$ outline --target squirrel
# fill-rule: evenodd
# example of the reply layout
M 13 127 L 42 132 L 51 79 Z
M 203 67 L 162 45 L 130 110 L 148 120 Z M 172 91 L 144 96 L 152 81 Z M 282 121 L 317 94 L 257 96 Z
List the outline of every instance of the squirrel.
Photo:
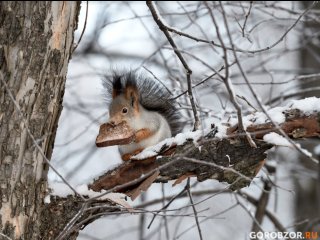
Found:
M 114 73 L 111 80 L 106 79 L 103 84 L 107 91 L 107 100 L 109 104 L 109 124 L 113 125 L 117 125 L 125 121 L 135 133 L 135 141 L 126 145 L 120 145 L 119 150 L 122 160 L 127 161 L 133 156 L 137 154 L 147 147 L 152 146 L 167 138 L 171 137 L 182 131 L 183 125 L 181 120 L 182 116 L 176 106 L 176 101 L 170 98 L 171 94 L 167 88 L 158 81 L 139 75 L 135 72 L 130 71 L 125 73 Z

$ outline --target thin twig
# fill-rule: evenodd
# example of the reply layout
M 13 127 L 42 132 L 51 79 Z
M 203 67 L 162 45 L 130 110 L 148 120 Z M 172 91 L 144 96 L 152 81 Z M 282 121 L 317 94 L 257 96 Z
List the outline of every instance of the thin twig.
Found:
M 246 14 L 244 23 L 242 27 L 241 26 L 242 32 L 242 36 L 245 37 L 245 29 L 248 18 L 251 12 L 252 7 L 253 5 L 253 1 L 250 1 L 250 5 L 248 11 L 248 13 Z
M 175 199 L 180 197 L 187 189 L 187 185 L 176 195 L 164 206 L 156 213 L 158 213 L 163 210 L 168 208 Z M 156 216 L 156 214 L 155 214 L 149 224 L 147 228 L 149 229 L 151 226 Z
M 82 215 L 86 210 L 88 205 L 87 203 L 83 203 L 82 207 L 81 208 L 75 216 L 71 219 L 70 220 L 64 228 L 56 238 L 55 240 L 62 240 L 69 235 L 69 233 L 73 227 L 74 225 L 77 221 Z
M 166 37 L 183 66 L 186 71 L 187 82 L 188 86 L 188 94 L 193 111 L 194 119 L 194 126 L 193 130 L 198 130 L 200 126 L 200 122 L 197 111 L 196 105 L 195 103 L 192 89 L 191 78 L 192 71 L 185 60 L 181 53 L 178 49 L 169 32 L 167 27 L 162 21 L 158 12 L 158 11 L 152 1 L 147 1 L 146 3 L 152 14 L 154 20 L 157 24 L 160 29 L 165 35 Z
M 280 222 L 274 214 L 267 209 L 265 211 L 266 216 L 270 219 L 276 228 L 280 231 L 284 233 L 284 232 L 288 232 L 288 231 Z M 240 190 L 238 193 L 239 195 L 240 196 L 247 200 L 254 205 L 258 205 L 258 200 L 251 196 L 247 194 Z
M 319 161 L 312 156 L 308 156 L 300 147 L 298 147 L 296 143 L 288 137 L 288 136 L 279 125 L 274 121 L 261 102 L 253 88 L 244 71 L 240 62 L 238 58 L 237 53 L 235 50 L 233 50 L 233 54 L 239 69 L 244 79 L 248 86 L 251 93 L 255 99 L 258 104 L 260 108 L 266 115 L 270 120 L 272 124 L 276 127 L 281 134 L 283 136 L 291 143 L 296 150 L 306 157 L 311 160 L 318 165 Z M 232 37 L 230 33 L 228 24 L 223 5 L 220 0 L 219 4 L 221 8 L 224 21 L 227 31 L 230 43 L 233 49 L 234 49 L 234 46 Z M 305 14 L 307 10 L 309 10 L 314 6 L 315 2 L 305 11 L 299 18 L 299 19 Z
M 196 191 L 192 192 L 192 195 L 195 196 L 200 196 L 209 194 L 213 194 L 220 193 L 229 192 L 230 194 L 231 190 L 229 189 L 213 189 L 215 190 L 209 189 L 211 190 L 206 190 Z M 135 208 L 143 208 L 160 203 L 162 202 L 162 198 L 158 198 L 151 201 L 146 202 L 142 204 L 137 205 Z M 187 193 L 184 192 L 183 194 L 176 198 L 176 199 L 188 197 Z M 166 196 L 164 200 L 166 201 L 171 199 L 175 196 Z
M 166 239 L 170 239 L 169 231 L 168 222 L 166 214 L 165 214 L 164 218 L 163 216 L 165 229 Z M 161 185 L 162 195 L 162 207 L 166 206 L 165 205 L 165 190 L 163 182 Z
M 320 87 L 311 87 L 313 88 L 308 88 L 302 89 L 296 92 L 284 94 L 281 94 L 281 95 L 269 100 L 266 104 L 269 105 L 273 104 L 278 101 L 283 100 L 289 99 L 289 98 L 297 96 L 301 96 L 301 95 L 309 93 L 316 92 L 320 91 Z
M 211 194 L 217 195 L 215 194 L 219 193 L 223 194 L 227 194 L 234 193 L 229 189 L 221 189 L 215 190 L 209 189 L 211 190 L 204 190 L 191 192 L 193 196 L 201 196 Z M 272 213 L 267 209 L 266 208 L 265 213 L 266 215 L 278 230 L 282 232 L 288 232 L 288 230 L 284 227 L 273 213 Z M 238 193 L 239 195 L 240 196 L 252 204 L 256 206 L 258 204 L 258 200 L 244 192 L 240 190 Z M 154 199 L 156 200 L 149 201 L 142 205 L 138 205 L 137 208 L 142 208 L 156 204 L 160 203 L 162 199 Z M 181 195 L 177 198 L 184 198 L 188 196 L 185 192 L 184 194 Z M 168 200 L 170 199 L 174 196 L 169 196 L 165 199 Z
M 165 88 L 166 88 L 166 89 L 170 94 L 171 95 L 173 94 L 171 90 L 166 86 L 167 85 L 163 83 L 152 71 L 147 68 L 148 67 L 143 66 L 143 68 L 151 74 L 154 78 L 155 79 Z
M 257 113 L 258 111 L 246 98 L 246 97 L 238 95 L 236 95 L 236 96 L 246 102 L 248 105 L 249 106 L 255 110 Z
M 88 5 L 89 1 L 86 1 L 86 12 L 84 26 L 81 33 L 80 37 L 76 45 L 75 45 L 71 54 L 73 54 L 73 53 L 77 48 L 82 39 L 83 36 L 86 28 L 87 23 L 88 11 Z
M 260 49 L 252 50 L 247 50 L 238 48 L 234 48 L 225 46 L 225 49 L 228 50 L 245 53 L 249 53 L 253 54 L 263 52 L 271 49 L 278 45 L 281 41 L 282 42 L 289 32 L 297 25 L 300 20 L 316 3 L 317 2 L 313 2 L 295 21 L 283 34 L 279 39 L 272 44 L 266 47 Z M 167 31 L 175 33 L 179 35 L 193 40 L 197 42 L 201 42 L 211 44 L 217 47 L 223 48 L 223 46 L 218 44 L 213 41 L 199 38 L 183 32 L 169 26 L 163 24 L 163 26 Z M 147 1 L 147 5 L 148 3 L 150 1 Z
M 190 189 L 190 178 L 188 178 L 187 183 L 187 191 L 190 201 L 194 214 L 195 219 L 199 235 L 200 240 L 203 240 L 202 234 L 199 222 L 197 210 L 196 210 L 192 196 Z
M 229 77 L 229 69 L 228 56 L 227 49 L 225 46 L 224 42 L 220 33 L 219 26 L 212 12 L 207 3 L 208 2 L 204 2 L 204 3 L 208 10 L 211 18 L 216 30 L 217 36 L 223 49 L 225 66 L 225 76 L 221 78 L 224 82 L 226 87 L 229 94 L 230 100 L 236 109 L 237 110 L 238 124 L 239 122 L 238 128 L 239 133 L 245 133 L 245 135 L 251 147 L 257 147 L 255 143 L 252 139 L 250 135 L 247 133 L 243 123 L 242 113 L 242 109 L 235 96 L 235 92 L 233 88 L 233 86 Z M 233 47 L 232 43 L 231 46 Z
M 234 197 L 235 196 L 237 202 L 248 214 L 255 223 L 256 223 L 259 230 L 260 231 L 265 232 L 262 227 L 261 225 L 253 215 L 250 210 L 249 210 L 247 206 L 246 206 L 239 200 L 237 195 L 235 193 Z
M 130 4 L 131 4 L 130 2 L 126 2 L 126 3 L 128 7 L 134 15 L 139 20 L 141 24 L 147 32 L 149 36 L 153 41 L 155 45 L 159 48 L 159 53 L 165 67 L 169 72 L 171 70 L 165 57 L 163 53 L 162 48 L 163 47 L 159 46 L 159 43 L 156 37 L 153 36 L 153 35 L 144 22 L 140 16 L 139 18 L 139 16 L 134 9 Z M 164 85 L 167 90 L 171 93 L 171 91 L 159 80 L 162 85 Z M 156 77 L 155 78 L 158 80 Z
M 144 240 L 144 230 L 146 218 L 145 220 L 145 214 L 143 213 L 141 213 L 139 217 L 139 238 L 140 240 Z M 142 203 L 145 202 L 146 196 L 145 194 L 147 193 L 143 193 L 142 195 L 141 193 L 141 201 Z
M 206 218 L 201 220 L 200 223 L 200 224 L 210 219 L 215 218 L 220 215 L 229 211 L 238 206 L 237 202 L 236 204 L 234 204 L 227 208 L 219 212 L 207 217 Z M 185 234 L 193 228 L 197 226 L 198 225 L 194 224 L 193 225 L 189 227 L 183 231 L 178 235 L 173 239 L 177 239 L 179 238 Z
M 255 218 L 259 224 L 261 224 L 266 211 L 266 209 L 269 199 L 269 197 L 271 189 L 271 184 L 267 181 L 265 181 L 264 184 L 264 190 L 262 193 L 257 205 L 255 216 Z M 252 231 L 253 232 L 258 232 L 259 230 L 259 228 L 256 222 L 253 222 Z

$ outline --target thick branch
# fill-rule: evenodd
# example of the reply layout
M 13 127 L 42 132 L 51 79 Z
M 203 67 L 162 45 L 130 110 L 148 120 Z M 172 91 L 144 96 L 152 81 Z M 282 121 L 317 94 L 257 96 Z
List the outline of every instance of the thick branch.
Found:
M 59 239 L 58 236 L 63 239 L 75 240 L 77 238 L 79 231 L 95 220 L 101 216 L 100 214 L 102 213 L 106 215 L 113 212 L 121 212 L 121 208 L 111 201 L 107 200 L 96 200 L 86 203 L 83 199 L 78 196 L 69 195 L 69 196 L 64 198 L 56 197 L 51 197 L 51 202 L 44 207 L 42 223 L 40 231 L 41 233 L 42 239 Z M 54 218 L 48 216 L 53 216 L 54 214 Z M 70 224 L 72 220 L 75 221 Z
M 116 186 L 124 184 L 138 178 L 159 167 L 172 161 L 172 163 L 165 167 L 160 169 L 160 174 L 156 181 L 164 182 L 176 179 L 190 173 L 197 177 L 198 181 L 203 181 L 209 179 L 216 179 L 220 181 L 224 181 L 229 183 L 233 183 L 237 180 L 239 176 L 227 169 L 222 169 L 231 167 L 248 177 L 254 177 L 256 170 L 260 164 L 266 157 L 265 151 L 273 146 L 260 141 L 257 143 L 259 148 L 251 148 L 250 145 L 240 140 L 233 140 L 225 139 L 221 140 L 211 139 L 201 141 L 201 147 L 195 147 L 194 142 L 188 142 L 181 146 L 174 147 L 175 152 L 173 156 L 164 156 L 160 158 L 149 158 L 145 160 L 141 160 L 126 162 L 121 165 L 117 168 L 106 173 L 93 183 L 90 188 L 95 191 L 99 191 L 103 189 L 110 189 Z M 247 179 L 243 179 L 233 186 L 239 188 L 249 185 Z M 135 188 L 137 185 L 120 189 L 119 192 L 126 192 Z M 203 162 L 203 163 L 189 161 L 190 158 Z M 187 152 L 189 154 L 183 154 Z M 173 161 L 177 159 L 179 161 Z
M 97 191 L 106 190 L 126 184 L 143 176 L 158 168 L 160 173 L 156 180 L 158 182 L 164 182 L 170 180 L 174 180 L 190 174 L 197 177 L 198 181 L 203 181 L 209 179 L 214 179 L 231 184 L 231 189 L 239 189 L 250 184 L 251 180 L 260 169 L 263 164 L 266 157 L 266 151 L 273 146 L 260 140 L 266 133 L 279 131 L 269 123 L 265 124 L 251 125 L 247 129 L 254 138 L 258 148 L 252 147 L 246 142 L 238 138 L 237 133 L 237 127 L 232 127 L 228 129 L 229 139 L 203 138 L 196 147 L 192 141 L 186 142 L 183 146 L 164 147 L 160 153 L 161 157 L 154 157 L 142 160 L 132 160 L 123 164 L 99 177 L 93 184 L 89 186 L 92 190 Z M 286 121 L 280 125 L 282 130 L 292 138 L 319 136 L 320 130 L 319 124 L 320 118 L 318 112 L 308 116 L 296 109 L 292 109 L 285 112 Z M 136 189 L 143 179 L 137 184 L 118 188 L 118 192 L 126 192 Z
M 211 179 L 226 182 L 230 184 L 228 191 L 243 188 L 241 187 L 248 186 L 263 164 L 267 154 L 265 152 L 273 146 L 261 140 L 265 134 L 273 131 L 277 131 L 271 124 L 267 124 L 252 125 L 247 128 L 254 138 L 258 148 L 251 147 L 248 142 L 237 136 L 237 127 L 229 128 L 229 138 L 221 139 L 216 139 L 213 135 L 205 137 L 199 141 L 196 146 L 193 141 L 189 141 L 180 146 L 164 146 L 158 157 L 153 157 L 142 160 L 132 160 L 124 163 L 118 167 L 106 173 L 100 177 L 89 187 L 94 191 L 109 190 L 116 189 L 117 192 L 123 192 L 130 196 L 136 195 L 138 189 L 144 189 L 150 185 L 155 179 L 155 182 L 165 182 L 169 180 L 182 179 L 186 176 L 195 176 L 200 181 Z M 84 228 L 88 224 L 101 216 L 112 214 L 119 214 L 128 212 L 129 211 L 114 202 L 107 200 L 88 199 L 87 201 L 83 201 L 80 197 L 69 196 L 66 198 L 51 198 L 51 202 L 46 208 L 51 214 L 43 214 L 47 216 L 53 215 L 65 217 L 57 217 L 57 219 L 63 219 L 64 223 L 58 222 L 52 222 L 48 219 L 47 231 L 43 229 L 46 239 L 53 239 L 60 234 L 60 239 L 75 239 L 79 230 Z M 318 136 L 320 132 L 319 121 L 320 123 L 320 114 L 316 113 L 309 115 L 305 115 L 297 109 L 292 109 L 285 112 L 286 121 L 280 125 L 283 131 L 293 138 Z M 268 211 L 266 211 L 267 216 L 271 218 Z M 155 177 L 150 180 L 150 176 Z

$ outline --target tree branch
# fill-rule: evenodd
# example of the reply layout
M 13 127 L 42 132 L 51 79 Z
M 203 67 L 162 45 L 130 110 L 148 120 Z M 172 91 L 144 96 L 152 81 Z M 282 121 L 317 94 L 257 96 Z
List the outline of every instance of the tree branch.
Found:
M 188 90 L 188 94 L 192 108 L 195 122 L 194 123 L 194 130 L 198 130 L 200 126 L 200 120 L 197 111 L 196 105 L 194 99 L 192 88 L 191 79 L 192 70 L 191 69 L 185 60 L 174 41 L 171 36 L 169 32 L 168 27 L 163 23 L 155 6 L 152 1 L 147 1 L 146 3 L 152 14 L 154 20 L 160 29 L 165 35 L 166 37 L 183 66 L 186 72 L 187 78 Z
M 266 151 L 274 146 L 263 141 L 263 136 L 271 132 L 284 132 L 292 139 L 319 136 L 320 132 L 320 113 L 315 111 L 311 114 L 302 112 L 301 110 L 288 108 L 284 111 L 285 121 L 279 125 L 280 129 L 274 127 L 271 122 L 260 124 L 253 124 L 247 127 L 247 131 L 252 137 L 258 148 L 253 147 L 239 136 L 237 125 L 228 128 L 226 138 L 218 139 L 211 133 L 199 140 L 196 144 L 192 141 L 187 141 L 184 145 L 163 146 L 158 155 L 144 159 L 125 162 L 116 168 L 109 171 L 97 179 L 88 187 L 92 190 L 98 192 L 105 190 L 100 196 L 89 198 L 84 195 L 85 201 L 78 196 L 68 196 L 67 198 L 51 197 L 51 202 L 45 211 L 50 211 L 50 215 L 44 212 L 43 216 L 65 216 L 56 218 L 60 221 L 53 224 L 48 220 L 48 224 L 42 224 L 48 228 L 43 230 L 46 234 L 46 239 L 53 239 L 59 234 L 59 239 L 75 239 L 81 229 L 99 217 L 112 214 L 121 214 L 128 213 L 129 209 L 110 199 L 101 200 L 101 196 L 110 192 L 122 192 L 129 196 L 139 194 L 140 189 L 144 190 L 154 182 L 166 182 L 170 180 L 183 179 L 190 176 L 195 176 L 199 182 L 211 179 L 229 183 L 225 191 L 234 191 L 249 185 L 263 165 L 267 155 Z M 280 231 L 285 230 L 278 220 L 262 205 L 256 204 L 257 208 L 265 209 L 266 216 L 271 219 Z M 151 212 L 154 216 L 159 215 L 176 198 L 187 195 L 185 188 L 160 210 Z M 133 209 L 136 212 L 145 212 L 141 207 Z M 262 218 L 262 214 L 257 210 L 257 214 Z M 256 222 L 261 223 L 261 219 Z M 46 222 L 45 218 L 41 221 Z
M 89 187 L 95 191 L 108 190 L 117 187 L 117 191 L 125 193 L 131 191 L 144 181 L 144 179 L 128 186 L 129 183 L 158 169 L 160 175 L 156 178 L 156 182 L 166 182 L 170 180 L 174 180 L 191 173 L 199 181 L 203 181 L 209 179 L 214 179 L 231 184 L 231 190 L 239 189 L 250 184 L 251 180 L 261 168 L 266 158 L 266 151 L 274 146 L 261 140 L 265 134 L 272 132 L 279 132 L 280 130 L 273 127 L 272 123 L 265 123 L 248 126 L 247 131 L 254 138 L 257 148 L 251 147 L 249 143 L 240 139 L 237 130 L 237 126 L 230 127 L 227 131 L 229 138 L 219 139 L 212 137 L 205 137 L 198 142 L 196 147 L 192 141 L 187 142 L 181 146 L 164 146 L 157 156 L 152 157 L 140 160 L 133 160 L 123 163 L 115 169 L 109 171 L 94 181 Z M 297 138 L 319 136 L 320 130 L 319 122 L 320 116 L 317 112 L 311 115 L 307 115 L 296 109 L 292 109 L 285 112 L 286 121 L 280 124 L 281 130 L 292 138 Z M 120 186 L 126 184 L 124 188 Z

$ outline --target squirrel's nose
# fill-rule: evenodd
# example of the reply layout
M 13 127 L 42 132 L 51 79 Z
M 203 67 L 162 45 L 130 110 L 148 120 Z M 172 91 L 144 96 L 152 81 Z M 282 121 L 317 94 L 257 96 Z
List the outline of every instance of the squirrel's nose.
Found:
M 111 121 L 109 122 L 111 125 L 115 125 L 115 121 Z

